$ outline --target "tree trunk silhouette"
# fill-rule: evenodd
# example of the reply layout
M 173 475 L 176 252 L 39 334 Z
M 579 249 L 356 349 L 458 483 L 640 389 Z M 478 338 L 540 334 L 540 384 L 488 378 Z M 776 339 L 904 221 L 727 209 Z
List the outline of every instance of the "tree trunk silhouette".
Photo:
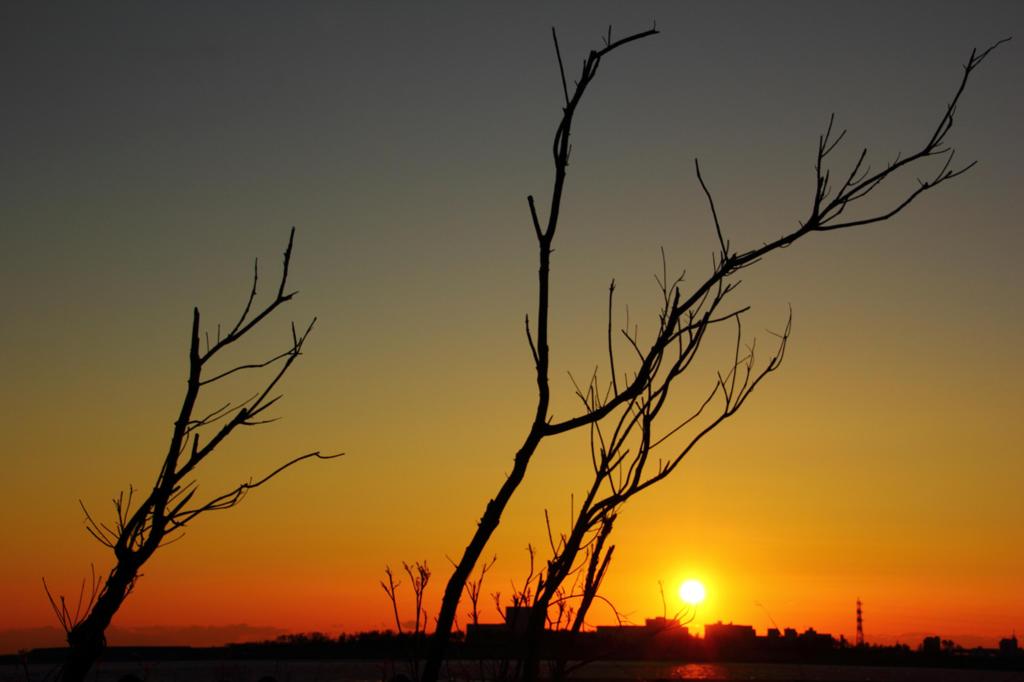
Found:
M 535 360 L 538 400 L 534 418 L 528 434 L 514 458 L 511 471 L 494 498 L 489 501 L 470 541 L 456 565 L 445 588 L 434 634 L 422 676 L 422 682 L 436 682 L 438 677 L 461 595 L 481 554 L 500 521 L 507 504 L 525 476 L 530 460 L 544 437 L 575 427 L 549 424 L 547 416 L 550 398 L 549 380 L 548 311 L 550 261 L 551 248 L 557 226 L 570 149 L 569 138 L 573 114 L 587 85 L 594 76 L 603 56 L 621 46 L 658 33 L 654 28 L 607 44 L 601 51 L 590 52 L 574 95 L 571 99 L 565 89 L 566 104 L 562 121 L 556 133 L 553 151 L 555 158 L 555 180 L 546 230 L 541 228 L 532 195 L 528 200 L 539 249 L 537 327 L 536 344 L 530 336 L 530 346 Z M 527 317 L 526 328 L 529 337 L 529 321 Z
M 118 564 L 107 579 L 103 591 L 98 597 L 94 606 L 86 618 L 74 626 L 67 634 L 69 652 L 62 671 L 62 680 L 84 680 L 89 671 L 101 655 L 106 645 L 105 633 L 112 619 L 130 592 L 138 574 L 139 566 L 127 564 Z

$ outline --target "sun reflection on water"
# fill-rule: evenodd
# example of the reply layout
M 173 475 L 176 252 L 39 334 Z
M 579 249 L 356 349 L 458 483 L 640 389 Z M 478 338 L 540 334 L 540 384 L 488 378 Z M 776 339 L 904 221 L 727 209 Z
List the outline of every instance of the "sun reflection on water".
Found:
M 723 665 L 708 663 L 690 663 L 673 667 L 670 674 L 670 679 L 695 680 L 717 680 L 730 679 L 729 671 Z

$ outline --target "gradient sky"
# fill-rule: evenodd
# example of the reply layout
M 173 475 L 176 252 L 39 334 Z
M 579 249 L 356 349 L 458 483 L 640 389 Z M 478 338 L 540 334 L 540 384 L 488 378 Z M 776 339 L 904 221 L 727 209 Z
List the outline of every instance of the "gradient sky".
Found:
M 923 198 L 895 220 L 863 230 L 813 236 L 745 271 L 734 302 L 753 305 L 745 328 L 762 339 L 793 310 L 793 335 L 784 366 L 665 483 L 630 503 L 619 520 L 606 595 L 635 620 L 661 613 L 658 580 L 671 589 L 688 576 L 703 579 L 709 591 L 695 624 L 722 619 L 768 628 L 772 623 L 854 636 L 854 600 L 863 598 L 869 642 L 924 632 L 995 639 L 1024 629 L 1024 499 L 1021 222 L 1024 4 L 1006 3 L 561 3 L 557 6 L 366 4 L 217 3 L 215 7 L 123 3 L 87 7 L 5 3 L 0 8 L 0 179 L 2 359 L 0 525 L 0 628 L 10 649 L 40 642 L 40 627 L 54 625 L 39 578 L 73 595 L 91 564 L 108 571 L 111 557 L 84 532 L 78 499 L 102 515 L 119 489 L 152 484 L 182 396 L 191 306 L 212 324 L 238 315 L 256 256 L 270 280 L 292 224 L 297 230 L 292 280 L 302 295 L 268 322 L 252 353 L 288 338 L 288 321 L 321 320 L 289 378 L 276 423 L 237 437 L 201 474 L 201 489 L 212 494 L 310 449 L 348 452 L 345 458 L 292 471 L 227 513 L 203 516 L 182 541 L 158 552 L 115 622 L 112 644 L 139 628 L 171 642 L 206 642 L 197 632 L 350 631 L 389 626 L 389 609 L 377 582 L 385 565 L 426 558 L 435 572 L 427 609 L 434 614 L 451 557 L 458 556 L 532 419 L 536 388 L 521 319 L 535 304 L 536 249 L 524 196 L 551 191 L 550 143 L 562 95 L 549 32 L 554 24 L 571 74 L 611 23 L 617 36 L 657 24 L 662 34 L 620 50 L 605 62 L 580 111 L 552 279 L 553 411 L 575 411 L 566 370 L 585 376 L 603 359 L 606 285 L 615 277 L 619 302 L 649 331 L 661 254 L 697 279 L 708 269 L 715 235 L 692 165 L 698 156 L 732 243 L 749 248 L 789 230 L 809 211 L 816 140 L 832 111 L 849 131 L 841 163 L 867 145 L 875 165 L 923 144 L 952 94 L 970 50 L 1018 33 L 975 73 L 949 139 L 977 168 Z M 526 543 L 544 543 L 544 508 L 562 525 L 590 460 L 577 437 L 544 445 L 486 554 L 499 557 L 484 591 L 503 591 L 526 570 Z M 704 369 L 719 366 L 732 338 L 711 338 Z M 710 375 L 697 372 L 690 386 L 702 392 Z

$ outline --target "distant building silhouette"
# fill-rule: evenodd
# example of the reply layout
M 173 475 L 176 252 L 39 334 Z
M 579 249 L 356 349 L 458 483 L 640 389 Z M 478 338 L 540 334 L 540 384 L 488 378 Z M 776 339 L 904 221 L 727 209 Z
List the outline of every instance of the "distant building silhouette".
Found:
M 1000 639 L 999 644 L 999 653 L 1005 655 L 1016 655 L 1019 650 L 1018 641 L 1014 632 L 1009 638 Z
M 631 625 L 597 626 L 596 630 L 599 635 L 606 637 L 623 637 L 627 639 L 637 637 L 649 637 L 664 633 L 674 635 L 690 635 L 687 627 L 681 625 L 678 620 L 660 617 L 646 619 L 644 625 Z
M 505 616 L 506 625 L 508 630 L 515 635 L 525 635 L 528 630 L 528 625 L 532 608 L 528 606 L 511 606 L 506 608 Z
M 805 632 L 800 635 L 800 641 L 804 644 L 813 648 L 831 648 L 835 642 L 834 638 L 830 634 L 822 633 L 818 633 L 813 627 L 809 627 Z
M 725 624 L 720 621 L 717 623 L 705 625 L 705 640 L 710 643 L 719 644 L 746 644 L 753 643 L 756 639 L 756 634 L 754 628 L 748 625 L 738 625 L 731 623 Z
M 527 606 L 508 606 L 505 610 L 505 623 L 490 623 L 468 624 L 466 628 L 467 640 L 480 642 L 485 641 L 493 642 L 522 637 L 527 633 L 531 608 Z

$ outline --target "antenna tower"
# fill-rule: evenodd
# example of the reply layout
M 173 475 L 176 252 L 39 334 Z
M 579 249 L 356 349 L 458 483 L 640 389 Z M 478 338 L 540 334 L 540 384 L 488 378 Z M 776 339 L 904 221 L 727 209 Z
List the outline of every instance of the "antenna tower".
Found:
M 856 646 L 863 647 L 865 643 L 864 642 L 863 622 L 862 615 L 862 602 L 858 597 L 856 604 L 856 622 L 857 626 L 856 635 Z

